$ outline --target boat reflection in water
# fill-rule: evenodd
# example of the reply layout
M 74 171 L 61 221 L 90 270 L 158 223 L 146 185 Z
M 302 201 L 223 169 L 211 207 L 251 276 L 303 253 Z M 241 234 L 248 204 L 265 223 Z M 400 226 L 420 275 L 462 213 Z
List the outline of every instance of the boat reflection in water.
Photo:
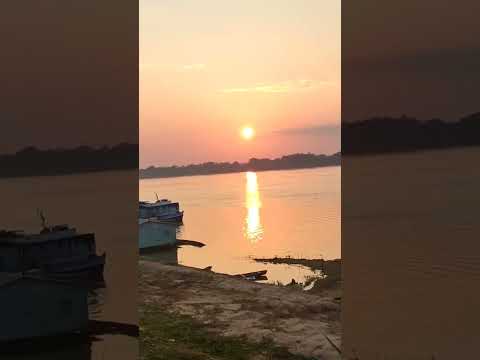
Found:
M 257 176 L 255 172 L 246 172 L 246 203 L 247 213 L 245 221 L 244 235 L 250 242 L 255 243 L 259 241 L 263 238 L 263 228 L 261 224 L 260 217 L 260 212 L 261 204 L 258 187 Z

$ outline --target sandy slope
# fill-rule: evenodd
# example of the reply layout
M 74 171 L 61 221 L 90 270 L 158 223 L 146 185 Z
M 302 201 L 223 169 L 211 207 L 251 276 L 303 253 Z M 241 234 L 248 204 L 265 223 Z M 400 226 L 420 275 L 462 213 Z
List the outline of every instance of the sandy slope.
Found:
M 258 341 L 264 337 L 272 339 L 277 345 L 287 347 L 290 352 L 320 359 L 341 359 L 335 347 L 340 347 L 341 332 L 340 323 L 340 306 L 327 294 L 309 294 L 297 289 L 254 283 L 229 276 L 181 266 L 172 266 L 144 261 L 140 261 L 140 295 L 144 303 L 154 302 L 168 309 L 190 315 L 204 323 L 213 330 L 226 335 L 240 336 L 245 334 L 250 340 Z

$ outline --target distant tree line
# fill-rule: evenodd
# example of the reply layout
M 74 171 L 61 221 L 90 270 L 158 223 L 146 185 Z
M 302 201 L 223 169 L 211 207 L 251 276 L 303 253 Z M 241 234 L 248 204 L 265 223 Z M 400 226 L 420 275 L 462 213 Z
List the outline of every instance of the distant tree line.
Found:
M 13 154 L 4 155 L 0 155 L 0 177 L 42 176 L 47 175 L 57 175 L 125 169 L 138 169 L 138 144 L 133 144 L 124 143 L 111 147 L 92 148 L 88 146 L 84 146 L 68 149 L 60 149 L 41 150 L 34 147 L 27 147 Z
M 294 169 L 309 168 L 340 165 L 342 156 L 338 153 L 331 155 L 317 155 L 309 153 L 307 154 L 297 154 L 287 155 L 280 158 L 272 159 L 265 158 L 261 159 L 255 158 L 250 159 L 247 163 L 231 162 L 208 162 L 200 164 L 194 164 L 183 166 L 157 167 L 152 166 L 145 169 L 140 169 L 140 178 L 147 178 L 170 177 L 217 174 L 251 171 L 260 171 L 273 170 Z
M 347 155 L 402 152 L 468 146 L 480 146 L 480 113 L 476 113 L 454 121 L 446 121 L 439 119 L 434 119 L 423 121 L 405 116 L 396 118 L 390 117 L 380 117 L 372 118 L 362 121 L 346 123 L 342 124 L 342 154 Z

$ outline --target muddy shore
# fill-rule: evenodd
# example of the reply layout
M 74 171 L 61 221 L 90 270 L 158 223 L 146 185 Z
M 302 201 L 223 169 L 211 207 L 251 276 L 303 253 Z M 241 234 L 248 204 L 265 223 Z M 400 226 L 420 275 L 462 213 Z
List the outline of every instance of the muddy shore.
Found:
M 323 276 L 313 276 L 304 284 L 297 284 L 301 287 L 306 286 L 310 283 L 312 283 L 310 293 L 322 294 L 324 296 L 330 297 L 337 300 L 340 300 L 342 296 L 341 285 L 342 287 L 341 264 L 341 259 L 328 260 L 320 259 L 307 259 L 287 257 L 276 257 L 272 258 L 253 258 L 254 261 L 262 263 L 280 264 L 293 265 L 293 266 L 298 265 L 310 268 L 314 271 L 320 271 Z
M 140 308 L 154 305 L 169 312 L 188 316 L 204 325 L 208 330 L 226 337 L 244 337 L 252 342 L 271 341 L 276 345 L 286 348 L 289 352 L 312 359 L 341 359 L 339 352 L 341 338 L 339 290 L 323 289 L 318 288 L 313 293 L 294 286 L 280 286 L 268 284 L 261 284 L 218 273 L 181 266 L 164 265 L 156 262 L 140 261 L 139 282 Z

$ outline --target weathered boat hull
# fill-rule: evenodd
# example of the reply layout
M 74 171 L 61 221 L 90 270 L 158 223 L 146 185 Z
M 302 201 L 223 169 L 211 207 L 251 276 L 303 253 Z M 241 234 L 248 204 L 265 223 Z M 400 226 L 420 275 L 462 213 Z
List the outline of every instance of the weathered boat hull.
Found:
M 170 223 L 164 223 L 155 218 L 156 219 L 147 219 L 149 220 L 140 219 L 139 224 L 139 249 L 156 248 L 161 247 L 176 246 L 176 226 Z
M 99 281 L 103 281 L 103 276 L 106 257 L 105 253 L 100 256 L 92 256 L 84 261 L 68 262 L 53 264 L 49 264 L 43 267 L 44 274 L 51 278 L 66 280 L 70 280 Z
M 157 220 L 160 221 L 165 222 L 176 223 L 181 224 L 183 221 L 183 211 L 181 211 L 175 214 L 162 215 L 157 217 Z
M 1 284 L 2 304 L 0 308 L 0 316 L 3 326 L 0 327 L 1 359 L 11 359 L 4 355 L 4 343 L 23 340 L 88 331 L 88 288 L 75 282 L 67 281 L 60 281 L 30 274 L 18 274 Z

